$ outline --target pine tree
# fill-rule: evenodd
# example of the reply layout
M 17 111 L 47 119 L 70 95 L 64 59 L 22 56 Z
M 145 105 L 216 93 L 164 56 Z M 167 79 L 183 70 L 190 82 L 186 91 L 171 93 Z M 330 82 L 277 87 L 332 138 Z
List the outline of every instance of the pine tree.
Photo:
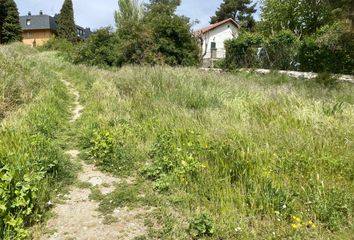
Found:
M 72 0 L 65 0 L 62 7 L 58 20 L 58 37 L 61 38 L 65 39 L 72 42 L 76 42 L 77 40 L 77 32 L 75 23 L 74 18 L 73 5 Z
M 12 0 L 0 0 L 0 43 L 8 43 L 16 41 L 20 41 L 22 40 L 22 36 L 21 35 L 22 31 L 19 19 L 19 14 L 16 3 Z
M 224 1 L 220 6 L 213 17 L 211 19 L 211 24 L 222 21 L 226 19 L 231 18 L 236 21 L 240 23 L 241 25 L 247 29 L 251 30 L 253 29 L 255 25 L 255 21 L 252 15 L 256 12 L 256 4 L 252 4 L 252 0 L 224 0 Z

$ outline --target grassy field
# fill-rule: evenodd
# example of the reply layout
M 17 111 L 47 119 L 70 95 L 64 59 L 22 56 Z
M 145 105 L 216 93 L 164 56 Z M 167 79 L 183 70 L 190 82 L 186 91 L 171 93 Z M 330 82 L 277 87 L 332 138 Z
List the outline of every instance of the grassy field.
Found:
M 106 70 L 72 65 L 63 61 L 54 53 L 39 53 L 17 46 L 2 48 L 0 52 L 7 59 L 11 56 L 16 63 L 23 67 L 24 84 L 15 84 L 19 71 L 1 67 L 1 74 L 5 74 L 12 89 L 26 93 L 33 87 L 33 95 L 20 94 L 21 101 L 1 100 L 0 106 L 6 106 L 0 140 L 1 185 L 7 179 L 3 172 L 24 168 L 26 172 L 44 172 L 32 166 L 55 166 L 61 173 L 68 164 L 57 148 L 46 148 L 48 143 L 54 145 L 58 138 L 56 131 L 64 127 L 60 123 L 67 113 L 64 106 L 68 104 L 68 96 L 58 78 L 69 80 L 80 90 L 85 111 L 74 131 L 78 134 L 81 146 L 85 151 L 87 160 L 93 162 L 102 169 L 118 176 L 135 176 L 138 180 L 137 184 L 123 186 L 107 196 L 98 194 L 91 198 L 101 201 L 100 210 L 108 216 L 115 207 L 149 205 L 154 209 L 146 223 L 151 229 L 145 239 L 350 239 L 353 233 L 354 189 L 354 84 L 340 83 L 329 87 L 313 81 L 300 81 L 278 75 L 259 76 L 251 73 L 222 74 L 202 72 L 196 69 L 159 67 L 128 67 Z M 33 155 L 43 154 L 45 159 L 57 160 L 54 165 L 44 161 L 39 164 L 32 164 L 39 159 L 26 152 L 34 151 L 29 142 L 33 134 L 39 138 L 49 140 Z M 60 176 L 45 168 L 44 174 L 47 178 Z M 42 185 L 37 191 L 41 196 L 48 191 L 47 185 Z M 18 131 L 26 139 L 16 144 L 18 135 L 12 131 Z M 15 59 L 23 51 L 27 54 L 25 60 Z M 10 184 L 23 181 L 19 175 Z M 9 159 L 21 159 L 17 165 Z M 38 74 L 34 79 L 28 74 Z M 23 85 L 28 90 L 20 90 Z M 45 158 L 54 154 L 55 158 Z
M 43 215 L 49 208 L 48 202 L 62 185 L 70 183 L 73 177 L 71 164 L 64 155 L 60 146 L 60 131 L 65 128 L 66 119 L 68 115 L 69 97 L 65 88 L 55 73 L 47 65 L 40 62 L 40 57 L 35 50 L 18 44 L 6 47 L 0 47 L 0 164 L 0 239 L 24 239 L 30 235 L 28 228 L 42 221 Z

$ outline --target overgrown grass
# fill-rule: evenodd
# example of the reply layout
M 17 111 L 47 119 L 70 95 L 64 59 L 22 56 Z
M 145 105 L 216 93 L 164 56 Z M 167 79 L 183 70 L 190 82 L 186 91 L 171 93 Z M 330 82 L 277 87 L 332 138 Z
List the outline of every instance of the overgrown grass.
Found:
M 109 214 L 115 207 L 147 205 L 157 208 L 151 215 L 156 219 L 147 221 L 148 225 L 160 225 L 146 237 L 153 239 L 190 239 L 194 238 L 217 239 L 349 239 L 353 233 L 354 191 L 354 140 L 354 85 L 344 83 L 329 86 L 313 81 L 299 81 L 279 75 L 260 76 L 253 74 L 221 74 L 201 72 L 195 69 L 158 67 L 130 67 L 108 70 L 71 65 L 64 62 L 53 53 L 42 53 L 37 56 L 36 64 L 44 67 L 43 72 L 59 72 L 61 77 L 70 79 L 80 91 L 85 110 L 78 123 L 81 146 L 87 150 L 87 157 L 102 169 L 120 176 L 132 175 L 139 179 L 136 185 L 124 185 L 105 197 L 97 193 L 94 197 L 101 201 L 100 210 Z M 52 76 L 45 87 L 52 86 L 56 91 L 38 91 L 38 96 L 19 113 L 9 115 L 4 122 L 13 122 L 13 129 L 26 133 L 40 132 L 40 139 L 45 138 L 45 146 L 56 141 L 55 131 L 61 128 L 60 119 L 65 117 L 61 107 L 33 107 L 35 106 L 64 106 L 68 100 L 59 83 Z M 44 148 L 38 151 L 48 156 L 57 156 Z M 61 161 L 64 165 L 58 164 L 59 172 L 63 172 L 68 163 Z M 60 155 L 49 159 L 63 158 L 54 148 L 49 148 Z M 52 166 L 45 160 L 43 166 Z M 19 141 L 7 140 L 8 144 Z M 156 196 L 150 194 L 154 189 Z M 25 151 L 13 151 L 19 154 Z M 42 188 L 37 192 L 45 192 Z
M 354 195 L 353 172 L 354 166 L 353 123 L 354 85 L 343 83 L 329 87 L 310 81 L 299 81 L 279 75 L 258 76 L 253 74 L 223 74 L 206 73 L 191 69 L 126 67 L 120 70 L 108 71 L 86 68 L 78 76 L 76 67 L 68 67 L 76 74 L 74 80 L 83 91 L 87 107 L 81 122 L 82 145 L 89 150 L 89 154 L 104 170 L 123 175 L 138 171 L 147 179 L 152 181 L 152 187 L 167 200 L 167 204 L 181 214 L 182 218 L 171 221 L 171 215 L 163 214 L 165 229 L 152 236 L 164 239 L 185 239 L 189 231 L 181 221 L 189 220 L 193 231 L 188 237 L 204 237 L 214 239 L 294 238 L 305 239 L 348 238 L 353 230 Z M 202 229 L 200 234 L 194 231 L 198 228 Z
M 29 227 L 42 221 L 44 213 L 51 207 L 47 204 L 53 194 L 58 189 L 64 184 L 68 184 L 73 176 L 71 165 L 58 144 L 60 133 L 66 125 L 68 115 L 69 97 L 64 86 L 49 66 L 40 63 L 38 55 L 36 51 L 20 44 L 0 47 L 0 72 L 1 76 L 0 87 L 1 98 L 0 105 L 5 107 L 0 110 L 3 118 L 0 127 L 0 239 L 24 239 L 30 236 Z

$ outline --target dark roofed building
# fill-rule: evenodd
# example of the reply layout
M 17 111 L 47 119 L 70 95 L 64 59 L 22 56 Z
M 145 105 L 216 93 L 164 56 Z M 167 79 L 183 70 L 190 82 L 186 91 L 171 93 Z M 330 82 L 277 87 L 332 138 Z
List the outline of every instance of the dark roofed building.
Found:
M 21 16 L 20 19 L 22 30 L 23 43 L 30 45 L 42 45 L 49 40 L 49 39 L 57 34 L 57 21 L 58 15 L 53 16 L 45 15 L 41 10 L 39 15 L 33 15 L 29 12 L 27 16 Z M 77 29 L 78 39 L 84 40 L 90 36 L 91 32 L 90 28 L 84 28 L 76 25 Z

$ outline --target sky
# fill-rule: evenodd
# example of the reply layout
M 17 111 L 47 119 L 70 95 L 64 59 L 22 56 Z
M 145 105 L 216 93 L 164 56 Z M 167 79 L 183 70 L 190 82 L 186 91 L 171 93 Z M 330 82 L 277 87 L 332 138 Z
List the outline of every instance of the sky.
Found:
M 115 24 L 113 15 L 118 6 L 117 0 L 73 0 L 75 18 L 76 24 L 85 27 L 89 27 L 94 30 L 103 27 L 110 26 L 114 27 Z M 203 27 L 208 26 L 210 18 L 215 12 L 223 0 L 182 0 L 182 5 L 177 9 L 178 14 L 184 15 L 188 17 L 192 20 L 199 20 L 199 24 L 194 25 L 192 29 L 197 29 Z M 38 14 L 41 9 L 45 14 L 54 16 L 53 15 L 59 12 L 64 0 L 15 0 L 19 9 L 20 15 L 26 15 L 30 10 L 33 15 Z

